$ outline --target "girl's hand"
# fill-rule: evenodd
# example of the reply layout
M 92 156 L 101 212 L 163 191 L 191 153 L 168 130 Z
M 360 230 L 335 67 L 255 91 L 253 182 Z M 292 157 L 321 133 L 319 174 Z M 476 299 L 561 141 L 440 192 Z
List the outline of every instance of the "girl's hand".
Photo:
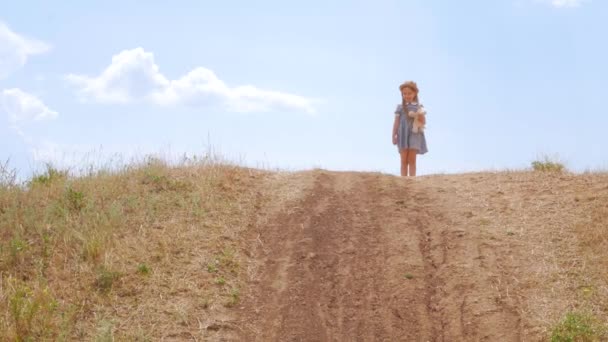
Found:
M 424 125 L 425 123 L 426 125 L 426 120 L 425 115 L 420 115 L 419 118 L 420 123 Z
M 395 145 L 397 144 L 397 134 L 393 134 L 392 140 L 392 144 Z

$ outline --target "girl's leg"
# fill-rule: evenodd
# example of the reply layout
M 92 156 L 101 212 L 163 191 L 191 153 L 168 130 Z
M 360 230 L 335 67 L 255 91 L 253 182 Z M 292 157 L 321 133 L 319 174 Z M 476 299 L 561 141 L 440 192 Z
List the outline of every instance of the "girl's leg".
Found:
M 416 176 L 416 161 L 417 149 L 408 149 L 407 156 L 407 164 L 409 168 L 409 176 Z
M 408 150 L 406 149 L 402 149 L 399 151 L 400 155 L 401 162 L 400 165 L 400 170 L 401 176 L 407 176 L 408 165 L 407 160 L 408 162 Z

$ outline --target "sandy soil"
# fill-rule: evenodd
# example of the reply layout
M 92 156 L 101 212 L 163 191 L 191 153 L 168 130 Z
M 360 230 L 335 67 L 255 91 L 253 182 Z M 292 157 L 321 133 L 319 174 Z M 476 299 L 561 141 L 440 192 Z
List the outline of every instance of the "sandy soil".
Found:
M 469 219 L 476 214 L 466 209 L 460 194 L 439 179 L 406 179 L 371 173 L 354 173 L 317 171 L 306 175 L 310 182 L 298 197 L 284 203 L 282 209 L 263 225 L 255 228 L 254 259 L 258 266 L 251 277 L 250 292 L 244 297 L 237 321 L 240 328 L 236 339 L 251 341 L 522 341 L 523 328 L 518 287 L 513 284 L 522 263 L 528 262 L 525 244 L 507 243 L 494 239 L 483 229 L 471 229 Z

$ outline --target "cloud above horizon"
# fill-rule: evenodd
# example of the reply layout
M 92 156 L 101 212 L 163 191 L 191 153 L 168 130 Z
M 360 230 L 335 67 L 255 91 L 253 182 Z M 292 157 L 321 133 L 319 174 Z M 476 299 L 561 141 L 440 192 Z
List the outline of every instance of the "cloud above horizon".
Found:
M 82 100 L 103 103 L 111 103 L 122 104 L 138 102 L 146 102 L 164 106 L 183 105 L 202 107 L 219 107 L 238 112 L 261 112 L 282 110 L 315 113 L 314 100 L 303 96 L 277 91 L 260 89 L 251 85 L 231 87 L 217 77 L 213 71 L 203 67 L 197 67 L 178 79 L 171 80 L 164 76 L 155 62 L 153 53 L 140 47 L 130 50 L 125 50 L 113 56 L 111 63 L 97 76 L 70 74 L 66 76 L 67 81 L 75 86 Z
M 44 53 L 50 50 L 50 45 L 41 41 L 25 37 L 14 32 L 5 24 L 0 20 L 0 79 L 3 79 L 7 77 L 12 73 L 26 64 L 28 57 L 32 55 Z
M 56 118 L 59 114 L 55 111 L 50 109 L 39 99 L 35 96 L 25 92 L 17 88 L 12 88 L 10 89 L 4 89 L 0 94 L 0 109 L 8 115 L 9 121 L 13 125 Z

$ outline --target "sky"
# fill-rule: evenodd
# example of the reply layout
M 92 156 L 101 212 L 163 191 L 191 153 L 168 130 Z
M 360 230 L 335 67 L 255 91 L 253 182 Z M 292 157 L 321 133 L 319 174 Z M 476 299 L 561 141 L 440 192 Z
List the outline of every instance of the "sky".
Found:
M 427 115 L 426 136 L 429 152 L 418 157 L 419 175 L 529 168 L 532 161 L 547 157 L 561 162 L 574 172 L 608 170 L 608 112 L 604 103 L 608 90 L 608 43 L 608 2 L 597 0 L 540 0 L 448 1 L 438 0 L 314 1 L 125 1 L 67 1 L 57 2 L 22 0 L 0 2 L 0 162 L 7 163 L 21 174 L 31 174 L 47 163 L 68 169 L 90 164 L 103 165 L 151 154 L 174 158 L 212 152 L 241 165 L 294 171 L 313 168 L 399 173 L 399 154 L 390 141 L 395 108 L 401 100 L 398 85 L 407 80 L 416 80 Z

